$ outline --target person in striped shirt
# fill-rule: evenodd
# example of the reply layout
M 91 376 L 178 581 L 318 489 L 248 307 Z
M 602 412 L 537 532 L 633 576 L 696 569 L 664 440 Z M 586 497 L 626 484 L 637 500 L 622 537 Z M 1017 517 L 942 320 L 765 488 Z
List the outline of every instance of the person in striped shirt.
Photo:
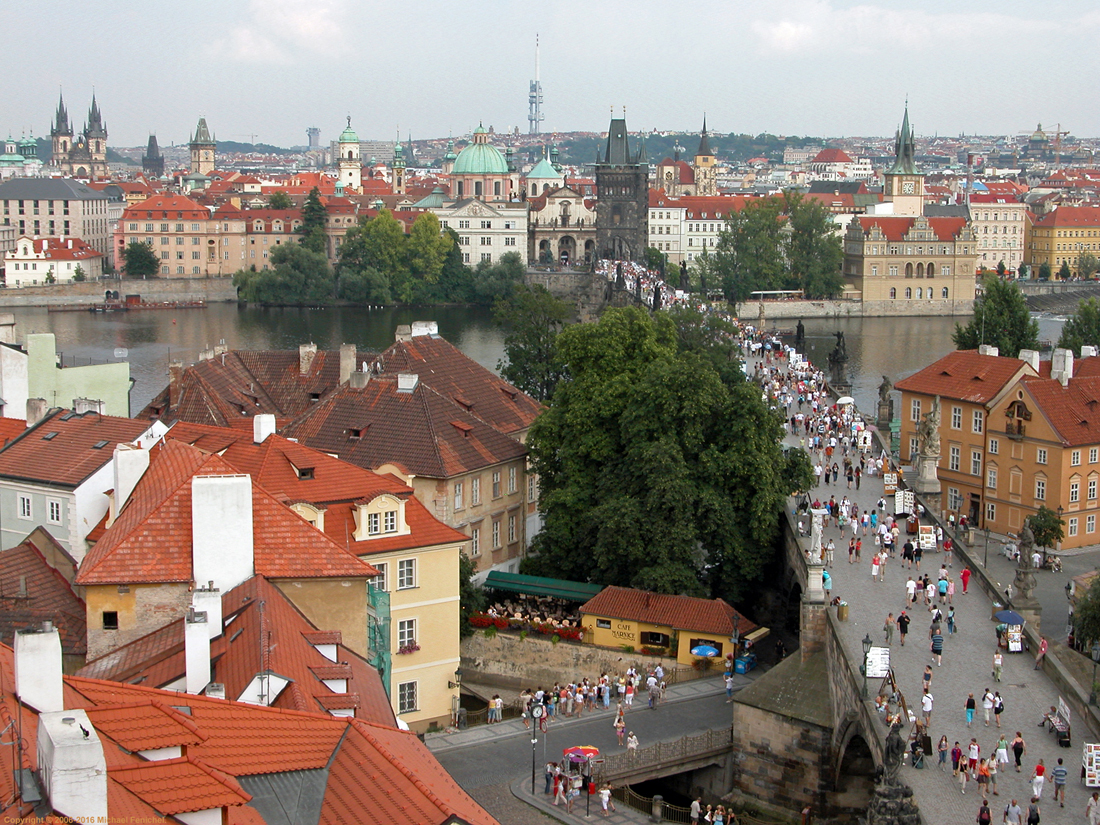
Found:
M 1060 807 L 1064 807 L 1065 787 L 1068 771 L 1064 765 L 1062 758 L 1058 758 L 1056 766 L 1051 773 L 1054 784 L 1054 799 L 1060 803 Z

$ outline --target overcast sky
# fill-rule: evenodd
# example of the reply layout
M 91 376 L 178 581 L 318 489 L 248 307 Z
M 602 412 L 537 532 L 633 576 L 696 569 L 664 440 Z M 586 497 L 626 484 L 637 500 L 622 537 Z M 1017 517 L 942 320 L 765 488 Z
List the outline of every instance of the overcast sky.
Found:
M 501 131 L 517 126 L 526 133 L 528 81 L 534 76 L 535 33 L 540 34 L 545 131 L 605 130 L 611 107 L 626 106 L 629 129 L 697 129 L 705 110 L 712 131 L 836 136 L 891 134 L 899 123 L 906 95 L 917 134 L 1005 134 L 1057 124 L 1081 137 L 1100 135 L 1095 43 L 1100 42 L 1100 4 L 1093 0 L 751 0 L 632 0 L 557 0 L 551 3 L 510 0 L 190 0 L 186 2 L 37 0 L 6 23 L 5 62 L 9 67 L 0 118 L 3 132 L 47 135 L 60 88 L 79 130 L 94 87 L 114 146 L 142 145 L 153 131 L 162 145 L 185 141 L 202 114 L 219 138 L 289 146 L 306 143 L 305 127 L 318 126 L 325 142 L 339 134 L 349 113 L 361 138 L 426 137 L 467 134 L 481 121 Z

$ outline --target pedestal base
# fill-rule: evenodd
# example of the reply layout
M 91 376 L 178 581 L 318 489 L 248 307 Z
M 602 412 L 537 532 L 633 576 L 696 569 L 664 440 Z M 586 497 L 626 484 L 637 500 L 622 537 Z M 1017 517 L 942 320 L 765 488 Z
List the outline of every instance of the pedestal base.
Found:
M 891 785 L 880 783 L 875 787 L 868 810 L 867 825 L 920 825 L 921 821 L 919 810 L 913 799 L 913 790 L 906 785 Z
M 917 476 L 912 483 L 912 488 L 917 495 L 924 497 L 941 494 L 941 486 L 937 471 L 939 456 L 918 455 L 916 463 Z
M 891 405 L 889 401 L 882 401 L 880 400 L 877 405 L 877 410 L 876 425 L 881 432 L 889 433 L 892 416 Z

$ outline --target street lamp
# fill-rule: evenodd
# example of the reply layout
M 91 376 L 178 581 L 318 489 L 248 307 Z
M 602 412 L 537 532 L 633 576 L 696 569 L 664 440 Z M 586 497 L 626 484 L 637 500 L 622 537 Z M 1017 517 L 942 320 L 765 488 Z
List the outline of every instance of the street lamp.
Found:
M 988 568 L 988 551 L 989 543 L 990 529 L 987 525 L 984 529 L 985 537 L 984 558 L 983 563 L 983 567 Z
M 454 671 L 454 681 L 448 681 L 448 689 L 461 689 L 461 685 L 462 671 L 460 667 Z
M 1062 523 L 1062 519 L 1064 510 L 1062 505 L 1059 505 L 1057 509 L 1058 516 L 1059 522 L 1059 528 L 1061 528 Z M 1055 544 L 1055 549 L 1056 553 L 1061 553 L 1061 539 L 1057 538 Z
M 734 659 L 738 657 L 740 640 L 739 633 L 739 624 L 740 618 L 739 614 L 735 612 L 733 618 L 733 632 L 731 637 Z
M 1091 657 L 1093 661 L 1093 671 L 1092 686 L 1089 699 L 1089 705 L 1097 706 L 1096 676 L 1097 664 L 1100 663 L 1100 641 L 1094 641 L 1091 648 Z
M 538 731 L 541 720 L 545 712 L 545 707 L 541 704 L 533 704 L 531 706 L 532 728 L 532 735 L 531 790 L 532 797 L 535 793 L 536 748 L 538 739 Z
M 867 685 L 867 663 L 870 650 L 873 644 L 868 632 L 862 641 L 863 653 L 863 663 L 861 667 L 861 671 L 863 678 L 862 698 L 865 700 L 869 699 Z

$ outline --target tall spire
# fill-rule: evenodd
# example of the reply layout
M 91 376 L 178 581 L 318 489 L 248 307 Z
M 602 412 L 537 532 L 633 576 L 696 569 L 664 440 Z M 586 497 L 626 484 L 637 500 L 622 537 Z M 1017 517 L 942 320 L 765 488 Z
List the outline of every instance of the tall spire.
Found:
M 908 115 L 907 100 L 902 125 L 896 135 L 895 146 L 895 161 L 888 174 L 914 175 L 918 174 L 915 164 L 915 141 Z
M 67 112 L 63 99 L 63 94 L 59 91 L 59 101 L 53 127 L 51 131 L 54 134 L 71 134 L 71 129 Z
M 89 111 L 86 135 L 90 137 L 106 138 L 106 127 L 102 120 L 102 117 L 95 94 L 93 91 L 93 97 Z
M 704 114 L 701 136 L 699 147 L 696 153 L 696 156 L 709 156 L 712 154 L 709 147 L 707 126 L 706 123 L 706 115 Z

